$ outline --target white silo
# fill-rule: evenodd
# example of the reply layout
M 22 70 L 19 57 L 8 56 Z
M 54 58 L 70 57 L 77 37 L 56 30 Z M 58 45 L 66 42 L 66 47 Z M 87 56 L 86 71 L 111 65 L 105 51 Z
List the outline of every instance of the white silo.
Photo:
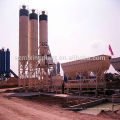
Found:
M 40 51 L 40 55 L 42 55 L 43 56 L 48 54 L 48 17 L 45 13 L 45 11 L 42 11 L 42 14 L 39 15 L 39 41 Z
M 30 60 L 29 59 L 30 63 L 31 69 L 34 69 L 32 70 L 36 69 L 37 65 L 38 49 L 38 15 L 35 11 L 33 8 L 32 13 L 30 13 L 29 18 L 29 43 L 28 47 L 29 53 L 29 58 Z
M 19 14 L 19 76 L 22 72 L 22 74 L 25 74 L 25 66 L 27 62 L 28 52 L 28 22 L 29 18 L 28 20 L 29 16 L 29 11 L 27 10 L 25 5 L 23 5 L 21 9 L 20 7 Z

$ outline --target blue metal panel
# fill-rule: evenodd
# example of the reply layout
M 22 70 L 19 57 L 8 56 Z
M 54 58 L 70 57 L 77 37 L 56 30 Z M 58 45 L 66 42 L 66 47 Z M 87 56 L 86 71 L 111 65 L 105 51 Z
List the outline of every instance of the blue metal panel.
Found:
M 80 79 L 80 76 L 78 74 L 76 77 L 76 80 Z
M 20 9 L 19 14 L 21 16 L 28 16 L 29 15 L 29 11 L 26 9 Z
M 10 73 L 10 53 L 9 49 L 7 49 L 6 54 L 6 73 Z
M 106 73 L 105 76 L 107 78 L 109 78 L 110 77 L 109 73 Z
M 30 21 L 31 19 L 35 19 L 38 20 L 38 15 L 35 13 L 31 13 L 29 16 Z
M 58 61 L 57 66 L 57 74 L 60 74 L 60 63 Z
M 39 21 L 46 20 L 47 21 L 48 20 L 48 16 L 44 14 L 43 14 L 39 16 Z
M 28 16 L 29 15 L 29 11 L 27 10 L 25 5 L 23 5 L 21 9 L 19 11 L 19 16 Z
M 64 82 L 67 82 L 68 80 L 67 76 L 64 74 Z
M 2 51 L 0 49 L 0 76 L 2 72 L 1 69 L 1 55 Z
M 1 74 L 4 74 L 5 72 L 5 53 L 4 49 L 2 49 L 1 54 Z

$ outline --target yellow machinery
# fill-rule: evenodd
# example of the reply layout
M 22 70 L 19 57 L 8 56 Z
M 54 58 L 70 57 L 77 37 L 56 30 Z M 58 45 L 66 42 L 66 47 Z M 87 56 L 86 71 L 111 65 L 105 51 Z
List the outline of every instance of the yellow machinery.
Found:
M 67 76 L 68 81 L 69 82 L 65 83 L 65 87 L 70 89 L 75 88 L 81 88 L 79 89 L 86 88 L 105 88 L 104 72 L 108 70 L 110 65 L 109 58 L 110 60 L 110 56 L 106 55 L 101 55 L 93 57 L 92 57 L 80 60 L 64 63 L 61 64 L 65 75 Z M 94 79 L 90 79 L 89 77 L 91 72 L 96 76 Z M 82 77 L 81 78 L 80 80 L 76 80 L 76 76 L 78 75 Z
M 60 64 L 62 65 L 62 68 L 65 74 L 68 78 L 75 79 L 77 74 L 79 74 L 79 75 L 88 77 L 92 71 L 96 76 L 99 76 L 104 75 L 104 72 L 109 69 L 110 64 L 109 60 L 110 56 L 104 55 L 101 55 L 93 57 L 80 60 L 69 62 Z

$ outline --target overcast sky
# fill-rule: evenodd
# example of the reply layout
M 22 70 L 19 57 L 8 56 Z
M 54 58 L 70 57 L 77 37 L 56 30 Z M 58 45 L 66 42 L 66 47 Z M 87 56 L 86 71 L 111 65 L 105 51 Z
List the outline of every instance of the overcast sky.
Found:
M 0 38 L 1 36 L 0 43 L 0 48 L 9 48 L 11 52 L 11 68 L 15 71 L 17 72 L 18 67 L 18 60 L 15 58 L 18 56 L 19 30 L 19 11 L 20 5 L 25 4 L 29 5 L 29 9 L 33 9 L 31 8 L 37 9 L 38 12 L 42 10 L 46 10 L 48 14 L 48 27 L 49 37 L 48 39 L 51 52 L 53 56 L 57 56 L 58 59 L 60 55 L 61 56 L 80 56 L 81 58 L 86 57 L 94 56 L 102 54 L 110 55 L 109 48 L 108 50 L 108 45 L 110 44 L 116 57 L 120 56 L 120 4 L 120 0 L 0 0 Z M 63 60 L 59 60 L 60 62 L 64 62 Z

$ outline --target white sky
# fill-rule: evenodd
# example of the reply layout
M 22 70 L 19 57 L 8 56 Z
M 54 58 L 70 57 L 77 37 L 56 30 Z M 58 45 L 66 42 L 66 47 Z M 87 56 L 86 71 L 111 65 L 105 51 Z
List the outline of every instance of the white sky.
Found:
M 16 58 L 18 56 L 19 30 L 19 8 L 21 4 L 26 4 L 29 6 L 29 10 L 33 8 L 38 10 L 38 11 L 42 10 L 46 10 L 48 13 L 48 27 L 49 37 L 48 39 L 51 52 L 53 56 L 57 56 L 59 59 L 59 56 L 72 56 L 76 55 L 81 57 L 85 57 L 94 56 L 102 54 L 110 55 L 108 47 L 109 43 L 110 44 L 116 57 L 120 56 L 120 21 L 120 0 L 0 0 L 0 37 L 1 35 L 0 44 L 0 48 L 4 47 L 4 49 L 9 48 L 11 52 L 11 69 L 13 69 L 16 73 L 18 68 L 18 66 L 17 68 L 18 62 Z M 109 71 L 113 71 L 112 67 Z M 65 62 L 61 60 L 60 60 L 60 62 Z

